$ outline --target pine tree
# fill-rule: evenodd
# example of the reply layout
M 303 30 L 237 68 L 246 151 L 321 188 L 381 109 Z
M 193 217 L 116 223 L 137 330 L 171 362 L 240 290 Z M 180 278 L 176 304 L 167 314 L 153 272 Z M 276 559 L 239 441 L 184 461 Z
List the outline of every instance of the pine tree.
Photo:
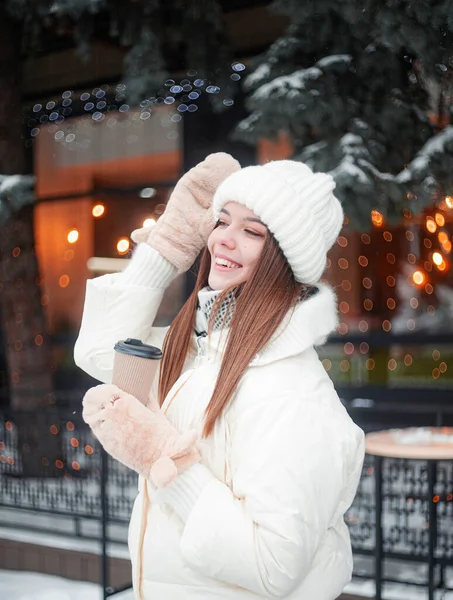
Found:
M 449 103 L 453 89 L 453 15 L 451 0 L 420 2 L 409 0 L 309 0 L 277 0 L 271 8 L 289 16 L 289 25 L 285 33 L 251 64 L 251 74 L 244 80 L 249 116 L 238 124 L 234 134 L 237 139 L 254 144 L 262 138 L 277 138 L 283 131 L 293 146 L 293 158 L 307 163 L 316 171 L 329 171 L 336 180 L 336 192 L 343 204 L 349 224 L 345 232 L 363 231 L 362 235 L 352 234 L 350 241 L 358 254 L 352 258 L 359 269 L 351 282 L 346 270 L 348 261 L 341 259 L 333 265 L 340 287 L 341 333 L 365 332 L 375 328 L 402 333 L 425 329 L 441 331 L 451 328 L 452 300 L 447 288 L 438 284 L 447 278 L 450 247 L 449 234 L 439 226 L 432 240 L 423 234 L 427 207 L 435 205 L 447 211 L 453 207 L 453 132 Z M 391 362 L 388 348 L 372 348 L 369 354 L 368 383 L 385 384 L 395 361 Z M 445 262 L 437 267 L 433 258 L 437 249 Z M 353 301 L 356 313 L 349 313 L 350 297 Z M 438 235 L 447 241 L 439 248 Z
M 452 92 L 453 59 L 451 55 L 453 36 L 453 15 L 450 1 L 415 2 L 408 0 L 365 1 L 347 0 L 340 2 L 329 0 L 301 3 L 296 0 L 279 0 L 272 7 L 290 17 L 290 24 L 286 32 L 257 60 L 254 72 L 245 80 L 250 116 L 239 124 L 236 134 L 241 140 L 255 143 L 260 137 L 274 137 L 281 131 L 288 133 L 294 147 L 294 158 L 306 162 L 316 170 L 331 172 L 337 183 L 337 191 L 343 202 L 352 225 L 361 229 L 370 227 L 370 212 L 374 207 L 393 223 L 401 221 L 403 208 L 407 205 L 407 192 L 416 194 L 418 209 L 433 202 L 433 194 L 444 195 L 452 189 L 453 157 L 452 131 L 449 127 L 438 136 L 438 122 L 449 117 L 443 102 Z
M 130 104 L 137 105 L 148 96 L 153 96 L 161 89 L 171 70 L 176 68 L 196 72 L 198 78 L 205 81 L 207 86 L 212 82 L 217 89 L 210 97 L 215 109 L 224 108 L 223 99 L 228 98 L 233 94 L 235 86 L 230 78 L 229 67 L 232 61 L 224 29 L 222 9 L 219 0 L 193 0 L 189 3 L 181 0 L 6 0 L 6 7 L 11 16 L 23 24 L 23 50 L 30 54 L 43 46 L 44 34 L 73 36 L 76 51 L 83 60 L 90 60 L 90 42 L 99 35 L 108 35 L 112 43 L 116 43 L 127 50 L 123 67 L 123 82 L 127 99 Z
M 20 27 L 0 8 L 0 67 L 2 91 L 0 102 L 0 189 L 0 302 L 1 327 L 4 340 L 8 371 L 9 395 L 11 407 L 47 406 L 51 397 L 52 381 L 46 319 L 41 304 L 40 282 L 33 244 L 33 177 L 24 175 L 25 167 L 25 158 L 21 109 L 20 78 Z

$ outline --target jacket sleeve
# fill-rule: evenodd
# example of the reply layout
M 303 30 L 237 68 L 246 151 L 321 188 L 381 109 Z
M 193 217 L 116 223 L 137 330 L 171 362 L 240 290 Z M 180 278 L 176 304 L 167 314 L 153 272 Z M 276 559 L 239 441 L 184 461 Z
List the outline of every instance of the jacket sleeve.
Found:
M 326 417 L 324 408 L 282 397 L 263 407 L 256 403 L 245 409 L 236 423 L 232 424 L 233 471 L 231 487 L 214 478 L 204 486 L 187 519 L 181 542 L 182 553 L 191 566 L 214 578 L 268 597 L 284 598 L 297 588 L 309 572 L 318 547 L 329 526 L 346 511 L 355 495 L 363 454 L 363 432 L 351 422 L 346 413 L 334 423 Z
M 176 275 L 176 269 L 147 244 L 139 244 L 126 270 L 121 273 L 109 274 L 88 280 L 81 326 L 74 350 L 74 358 L 76 365 L 93 377 L 104 383 L 111 383 L 114 352 L 113 347 L 118 340 L 132 337 L 160 347 L 166 330 L 165 328 L 153 328 L 153 323 L 166 288 Z

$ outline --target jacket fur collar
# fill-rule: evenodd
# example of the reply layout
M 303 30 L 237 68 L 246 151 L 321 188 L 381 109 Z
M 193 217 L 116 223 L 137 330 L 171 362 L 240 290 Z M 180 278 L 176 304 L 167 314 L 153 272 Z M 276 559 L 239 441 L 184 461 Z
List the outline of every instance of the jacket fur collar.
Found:
M 249 366 L 261 366 L 287 357 L 296 355 L 316 346 L 324 344 L 329 336 L 336 328 L 338 324 L 337 301 L 335 293 L 331 286 L 323 283 L 318 283 L 318 293 L 299 303 L 294 311 L 290 312 L 280 326 L 267 346 L 255 357 Z M 217 359 L 220 359 L 226 342 L 227 330 L 219 332 L 214 332 L 206 338 L 209 354 L 215 354 Z

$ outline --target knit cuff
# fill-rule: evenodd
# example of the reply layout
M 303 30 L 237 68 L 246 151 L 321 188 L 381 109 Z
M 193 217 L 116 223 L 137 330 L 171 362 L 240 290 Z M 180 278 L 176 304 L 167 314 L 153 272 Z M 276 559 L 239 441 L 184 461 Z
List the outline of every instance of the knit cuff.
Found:
M 175 479 L 170 485 L 159 490 L 156 497 L 156 501 L 160 504 L 167 504 L 175 511 L 184 522 L 187 520 L 200 495 L 208 484 L 215 479 L 210 470 L 201 464 L 197 463 L 181 473 Z
M 165 289 L 176 276 L 177 272 L 176 268 L 160 255 L 158 251 L 152 248 L 147 243 L 140 243 L 137 246 L 127 267 L 123 272 L 122 277 L 122 283 L 129 285 L 140 286 Z

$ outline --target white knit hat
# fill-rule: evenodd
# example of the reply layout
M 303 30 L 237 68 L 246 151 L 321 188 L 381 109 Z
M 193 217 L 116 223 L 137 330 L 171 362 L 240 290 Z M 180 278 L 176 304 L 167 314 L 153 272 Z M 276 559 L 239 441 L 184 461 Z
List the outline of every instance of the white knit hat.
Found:
M 279 244 L 298 282 L 309 284 L 314 284 L 319 281 L 325 269 L 327 252 L 335 242 L 343 224 L 344 215 L 341 204 L 333 193 L 335 182 L 330 175 L 323 173 L 315 173 L 306 165 L 300 162 L 288 160 L 270 162 L 260 166 L 246 167 L 232 174 L 221 183 L 214 196 L 213 203 L 214 217 L 217 222 L 221 209 L 226 203 L 233 201 L 244 205 L 255 213 L 269 229 Z

